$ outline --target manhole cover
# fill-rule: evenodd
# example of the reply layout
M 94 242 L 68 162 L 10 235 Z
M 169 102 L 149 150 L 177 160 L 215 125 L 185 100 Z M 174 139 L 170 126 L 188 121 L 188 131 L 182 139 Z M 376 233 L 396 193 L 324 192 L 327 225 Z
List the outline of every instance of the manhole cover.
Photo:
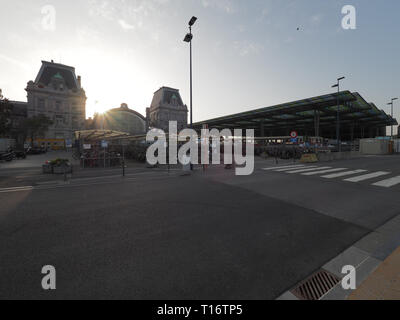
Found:
M 332 289 L 340 282 L 340 279 L 334 275 L 324 270 L 321 270 L 316 273 L 304 281 L 300 283 L 297 287 L 292 290 L 291 292 L 300 299 L 305 300 L 318 300 L 321 298 Z

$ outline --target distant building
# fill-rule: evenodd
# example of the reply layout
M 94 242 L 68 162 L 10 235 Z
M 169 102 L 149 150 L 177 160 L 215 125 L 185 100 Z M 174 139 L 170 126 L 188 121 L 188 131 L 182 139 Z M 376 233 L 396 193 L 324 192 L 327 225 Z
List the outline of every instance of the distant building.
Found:
M 15 139 L 17 146 L 23 146 L 25 142 L 26 137 L 23 129 L 24 123 L 27 118 L 27 102 L 9 101 L 12 106 L 10 121 L 11 121 L 10 128 L 10 134 L 9 138 Z
M 29 118 L 39 115 L 45 115 L 53 121 L 53 125 L 49 129 L 45 136 L 40 140 L 40 144 L 55 147 L 64 147 L 66 140 L 73 139 L 75 131 L 84 129 L 86 116 L 86 95 L 84 90 L 81 85 L 81 77 L 75 75 L 75 68 L 68 66 L 51 62 L 42 61 L 42 65 L 35 81 L 29 81 L 26 89 L 28 96 L 28 104 L 27 115 Z
M 178 121 L 178 131 L 179 131 L 187 127 L 188 121 L 188 109 L 186 105 L 184 105 L 182 99 L 180 95 L 179 90 L 167 87 L 163 87 L 154 93 L 153 101 L 152 99 L 151 107 L 147 109 L 147 119 L 148 123 L 151 128 L 156 128 L 161 129 L 168 133 L 169 129 L 169 121 Z
M 96 129 L 100 129 L 116 131 L 127 133 L 134 135 L 142 135 L 146 134 L 147 128 L 146 122 L 146 118 L 139 113 L 131 109 L 129 109 L 127 104 L 121 104 L 121 107 L 112 109 L 101 115 L 95 120 L 95 125 Z
M 15 139 L 16 144 L 19 148 L 23 146 L 25 141 L 26 135 L 26 131 L 24 127 L 27 116 L 27 102 L 12 101 L 8 101 L 11 111 L 9 116 L 8 129 L 1 137 L 2 138 Z M 4 103 L 4 101 L 0 101 L 0 103 Z

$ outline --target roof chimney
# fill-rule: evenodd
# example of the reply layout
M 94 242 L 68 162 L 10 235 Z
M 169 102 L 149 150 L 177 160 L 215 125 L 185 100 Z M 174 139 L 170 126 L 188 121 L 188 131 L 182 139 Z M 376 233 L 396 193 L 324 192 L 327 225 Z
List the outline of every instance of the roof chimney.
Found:
M 81 76 L 78 76 L 77 79 L 79 89 L 80 87 L 81 89 Z

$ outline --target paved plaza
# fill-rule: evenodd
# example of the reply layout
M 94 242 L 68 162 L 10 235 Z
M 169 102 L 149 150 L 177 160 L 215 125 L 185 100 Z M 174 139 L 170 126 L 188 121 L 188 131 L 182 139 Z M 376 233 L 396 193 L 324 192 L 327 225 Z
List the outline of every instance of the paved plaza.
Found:
M 62 178 L 46 179 L 36 172 L 24 186 L 24 170 L 12 173 L 21 176 L 20 182 L 14 186 L 10 170 L 0 170 L 0 176 L 10 178 L 0 189 L 0 200 L 2 204 L 0 215 L 0 298 L 96 299 L 276 299 L 284 293 L 351 247 L 372 257 L 378 262 L 384 262 L 400 244 L 397 234 L 378 229 L 399 214 L 400 200 L 397 196 L 400 189 L 400 185 L 395 183 L 400 173 L 397 165 L 400 156 L 364 157 L 358 159 L 307 165 L 285 161 L 257 158 L 255 171 L 252 176 L 236 177 L 233 170 L 226 170 L 222 167 L 211 167 L 205 173 L 199 168 L 190 176 L 182 176 L 181 170 L 148 169 L 144 166 L 129 168 L 124 179 L 119 169 L 102 171 L 82 171 L 65 182 Z M 57 270 L 57 290 L 45 293 L 41 287 L 41 267 L 52 264 Z M 361 240 L 373 236 L 375 240 Z

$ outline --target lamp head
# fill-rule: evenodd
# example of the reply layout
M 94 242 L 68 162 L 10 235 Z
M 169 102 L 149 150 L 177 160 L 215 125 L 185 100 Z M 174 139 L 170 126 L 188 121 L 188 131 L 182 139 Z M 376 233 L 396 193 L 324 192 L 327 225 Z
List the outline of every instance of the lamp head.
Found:
M 193 16 L 189 22 L 189 26 L 193 26 L 197 20 L 197 17 Z
M 184 39 L 184 42 L 186 42 L 190 43 L 192 41 L 193 37 L 194 36 L 190 33 L 186 34 L 186 35 Z

